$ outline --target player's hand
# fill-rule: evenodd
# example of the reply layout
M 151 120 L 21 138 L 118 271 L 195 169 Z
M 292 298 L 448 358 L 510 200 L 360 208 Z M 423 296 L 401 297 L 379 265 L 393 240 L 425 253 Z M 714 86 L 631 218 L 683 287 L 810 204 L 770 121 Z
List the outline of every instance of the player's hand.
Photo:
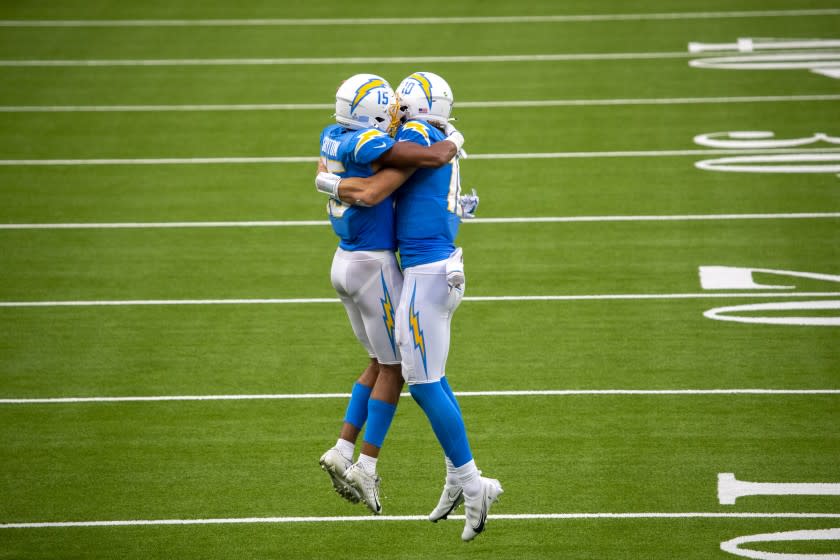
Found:
M 461 206 L 463 218 L 470 219 L 475 217 L 475 213 L 479 204 L 479 197 L 477 194 L 475 189 L 472 189 L 472 194 L 462 194 L 459 198 L 459 202 Z
M 316 190 L 326 194 L 336 199 L 339 199 L 338 190 L 341 179 L 338 175 L 326 172 L 319 172 L 315 181 Z

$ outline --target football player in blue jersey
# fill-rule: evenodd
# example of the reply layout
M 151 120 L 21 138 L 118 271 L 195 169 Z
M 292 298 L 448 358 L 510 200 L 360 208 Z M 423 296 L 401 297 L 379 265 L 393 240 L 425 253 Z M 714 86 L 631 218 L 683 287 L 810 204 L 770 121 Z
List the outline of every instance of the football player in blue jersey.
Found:
M 376 464 L 384 439 L 392 421 L 403 384 L 400 366 L 401 357 L 395 334 L 395 310 L 401 295 L 402 275 L 395 257 L 394 218 L 393 201 L 387 196 L 374 205 L 353 205 L 342 202 L 337 197 L 328 199 L 327 209 L 332 226 L 339 239 L 331 270 L 331 282 L 344 305 L 355 334 L 370 356 L 370 363 L 355 382 L 337 443 L 320 458 L 321 467 L 328 473 L 336 491 L 351 502 L 363 501 L 376 515 L 381 512 Z M 398 126 L 398 108 L 394 91 L 383 78 L 370 74 L 358 74 L 345 81 L 336 93 L 336 123 L 325 127 L 321 135 L 319 170 L 332 172 L 338 177 L 369 177 L 382 166 L 438 167 L 447 163 L 463 145 L 463 137 L 455 131 L 443 142 L 431 147 L 395 142 L 390 135 Z M 359 461 L 353 462 L 356 440 L 364 425 L 366 425 Z
M 449 350 L 451 319 L 463 296 L 466 283 L 461 248 L 456 248 L 454 242 L 462 216 L 471 217 L 478 203 L 477 195 L 461 195 L 459 161 L 456 157 L 440 168 L 408 169 L 386 169 L 367 179 L 345 179 L 322 172 L 316 180 L 316 186 L 349 202 L 373 203 L 392 195 L 395 201 L 396 238 L 404 277 L 403 288 L 396 314 L 396 339 L 402 358 L 402 372 L 412 396 L 425 413 L 444 452 L 447 474 L 440 501 L 428 517 L 433 522 L 444 519 L 463 501 L 467 520 L 461 538 L 467 542 L 484 530 L 489 508 L 504 491 L 498 480 L 481 476 L 473 458 L 458 402 L 445 376 L 445 366 Z M 426 147 L 440 144 L 453 129 L 449 119 L 454 98 L 450 86 L 439 76 L 429 72 L 415 72 L 404 80 L 397 89 L 405 120 L 395 136 L 398 145 L 411 143 Z

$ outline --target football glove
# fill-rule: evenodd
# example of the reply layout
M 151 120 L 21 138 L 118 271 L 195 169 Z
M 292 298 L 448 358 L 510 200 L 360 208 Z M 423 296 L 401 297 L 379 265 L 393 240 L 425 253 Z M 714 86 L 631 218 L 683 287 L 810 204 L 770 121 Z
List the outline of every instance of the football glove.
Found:
M 315 181 L 316 190 L 326 194 L 336 199 L 339 199 L 338 190 L 341 179 L 338 175 L 326 172 L 319 172 Z
M 479 204 L 479 197 L 477 194 L 475 189 L 472 189 L 472 194 L 462 194 L 459 198 L 459 203 L 461 206 L 463 218 L 470 219 L 475 217 L 475 213 Z

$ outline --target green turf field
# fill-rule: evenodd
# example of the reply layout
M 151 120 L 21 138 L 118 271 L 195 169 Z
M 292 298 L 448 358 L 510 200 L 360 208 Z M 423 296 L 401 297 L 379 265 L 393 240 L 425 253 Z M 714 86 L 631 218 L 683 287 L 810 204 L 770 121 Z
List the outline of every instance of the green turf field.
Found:
M 840 559 L 840 80 L 840 7 L 838 0 L 428 1 L 413 5 L 385 2 L 118 2 L 0 2 L 0 559 L 338 558 L 799 559 Z M 463 517 L 432 525 L 423 519 L 439 497 L 444 461 L 427 421 L 410 397 L 404 397 L 380 460 L 384 511 L 378 519 L 336 496 L 317 459 L 337 438 L 350 387 L 367 360 L 328 281 L 335 240 L 313 183 L 320 130 L 330 123 L 336 85 L 355 72 L 379 73 L 395 85 L 417 69 L 440 73 L 453 86 L 458 127 L 467 139 L 461 182 L 481 195 L 479 218 L 460 228 L 470 288 L 455 317 L 447 374 L 460 400 L 478 466 L 506 488 L 484 534 L 468 545 L 460 541 Z M 771 486 L 745 486 L 733 506 L 718 499 L 720 473 Z M 775 38 L 748 51 L 687 51 L 690 42 L 736 45 L 739 38 Z M 711 145 L 695 137 L 713 134 L 742 144 Z M 760 69 L 705 68 L 699 64 L 758 64 Z M 728 137 L 738 131 L 771 131 L 764 138 Z

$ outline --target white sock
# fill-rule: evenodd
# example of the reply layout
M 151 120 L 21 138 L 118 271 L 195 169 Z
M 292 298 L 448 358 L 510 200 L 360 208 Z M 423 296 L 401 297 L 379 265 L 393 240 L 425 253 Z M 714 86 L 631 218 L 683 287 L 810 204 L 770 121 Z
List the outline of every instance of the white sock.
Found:
M 476 498 L 480 495 L 481 489 L 480 474 L 473 459 L 467 463 L 459 467 L 455 467 L 455 472 L 459 483 L 463 489 L 465 497 Z
M 336 443 L 335 448 L 339 450 L 340 454 L 347 459 L 352 461 L 353 455 L 355 451 L 355 447 L 354 443 L 344 439 L 339 438 Z
M 459 485 L 458 477 L 455 469 L 456 469 L 449 457 L 445 457 L 446 471 L 447 471 L 446 478 L 446 484 L 450 486 L 455 486 Z
M 376 466 L 378 459 L 364 454 L 359 455 L 358 463 L 368 475 L 376 475 Z

